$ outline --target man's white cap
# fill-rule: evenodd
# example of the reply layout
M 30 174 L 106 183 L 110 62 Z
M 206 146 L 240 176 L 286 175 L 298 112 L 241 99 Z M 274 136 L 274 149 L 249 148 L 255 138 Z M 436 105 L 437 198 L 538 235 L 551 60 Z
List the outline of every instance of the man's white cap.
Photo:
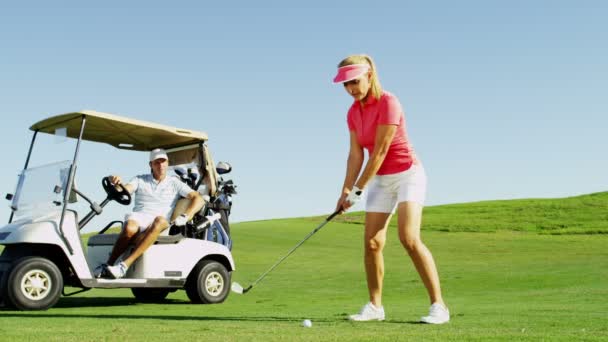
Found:
M 150 153 L 150 161 L 153 161 L 157 159 L 162 158 L 168 160 L 168 158 L 167 154 L 165 150 L 161 148 L 159 148 L 152 150 Z

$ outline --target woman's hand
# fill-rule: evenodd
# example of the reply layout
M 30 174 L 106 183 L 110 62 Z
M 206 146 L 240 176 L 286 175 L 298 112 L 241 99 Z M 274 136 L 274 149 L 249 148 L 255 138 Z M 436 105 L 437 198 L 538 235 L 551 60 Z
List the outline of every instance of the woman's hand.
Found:
M 348 192 L 344 191 L 337 203 L 336 210 L 342 213 L 346 211 L 360 200 L 363 190 L 356 186 L 352 186 L 354 187 Z
M 358 202 L 360 201 L 363 192 L 364 191 L 355 185 L 351 190 L 345 200 L 345 202 L 349 204 L 349 207 L 354 205 Z
M 337 203 L 335 211 L 340 213 L 341 214 L 345 212 L 351 205 L 350 204 L 346 199 L 348 195 L 349 194 L 344 192 L 340 197 Z

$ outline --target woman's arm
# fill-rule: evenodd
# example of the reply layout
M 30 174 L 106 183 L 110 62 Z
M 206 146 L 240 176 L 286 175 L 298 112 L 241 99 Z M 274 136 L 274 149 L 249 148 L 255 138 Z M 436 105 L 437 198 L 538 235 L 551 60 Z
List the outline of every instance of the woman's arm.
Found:
M 364 189 L 373 176 L 375 176 L 386 156 L 397 129 L 397 125 L 378 125 L 376 131 L 376 135 L 374 148 L 360 178 L 356 181 L 355 185 L 360 189 Z
M 349 193 L 353 186 L 361 170 L 364 158 L 364 154 L 363 149 L 358 142 L 355 131 L 350 131 L 350 148 L 347 163 L 347 168 L 345 178 L 342 189 L 341 195 L 339 199 L 336 207 L 336 211 L 343 209 L 345 203 L 344 202 L 346 197 Z

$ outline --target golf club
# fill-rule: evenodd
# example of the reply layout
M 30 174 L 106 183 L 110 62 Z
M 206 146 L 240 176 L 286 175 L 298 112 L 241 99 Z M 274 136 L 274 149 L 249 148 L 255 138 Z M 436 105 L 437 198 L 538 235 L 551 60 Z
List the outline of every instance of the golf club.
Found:
M 336 216 L 341 212 L 338 210 L 325 219 L 321 224 L 312 231 L 301 241 L 295 246 L 283 257 L 272 266 L 250 285 L 246 288 L 243 288 L 239 283 L 235 282 L 232 283 L 231 288 L 232 291 L 238 294 L 243 294 L 249 291 L 269 273 L 275 268 L 290 255 L 300 246 L 308 239 L 318 231 Z

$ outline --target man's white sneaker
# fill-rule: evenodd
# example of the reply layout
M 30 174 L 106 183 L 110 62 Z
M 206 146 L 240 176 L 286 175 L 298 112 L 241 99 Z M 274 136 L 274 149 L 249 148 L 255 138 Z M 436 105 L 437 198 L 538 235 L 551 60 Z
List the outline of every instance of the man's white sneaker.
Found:
M 449 310 L 439 303 L 435 303 L 430 306 L 429 315 L 421 318 L 421 323 L 436 324 L 440 324 L 447 323 L 450 319 Z
M 111 266 L 106 267 L 107 271 L 111 277 L 115 279 L 119 279 L 125 276 L 128 269 L 128 267 L 124 262 L 120 262 L 119 264 Z
M 377 308 L 370 302 L 361 309 L 360 313 L 348 316 L 351 321 L 369 321 L 373 320 L 382 321 L 385 319 L 385 315 L 383 307 Z

